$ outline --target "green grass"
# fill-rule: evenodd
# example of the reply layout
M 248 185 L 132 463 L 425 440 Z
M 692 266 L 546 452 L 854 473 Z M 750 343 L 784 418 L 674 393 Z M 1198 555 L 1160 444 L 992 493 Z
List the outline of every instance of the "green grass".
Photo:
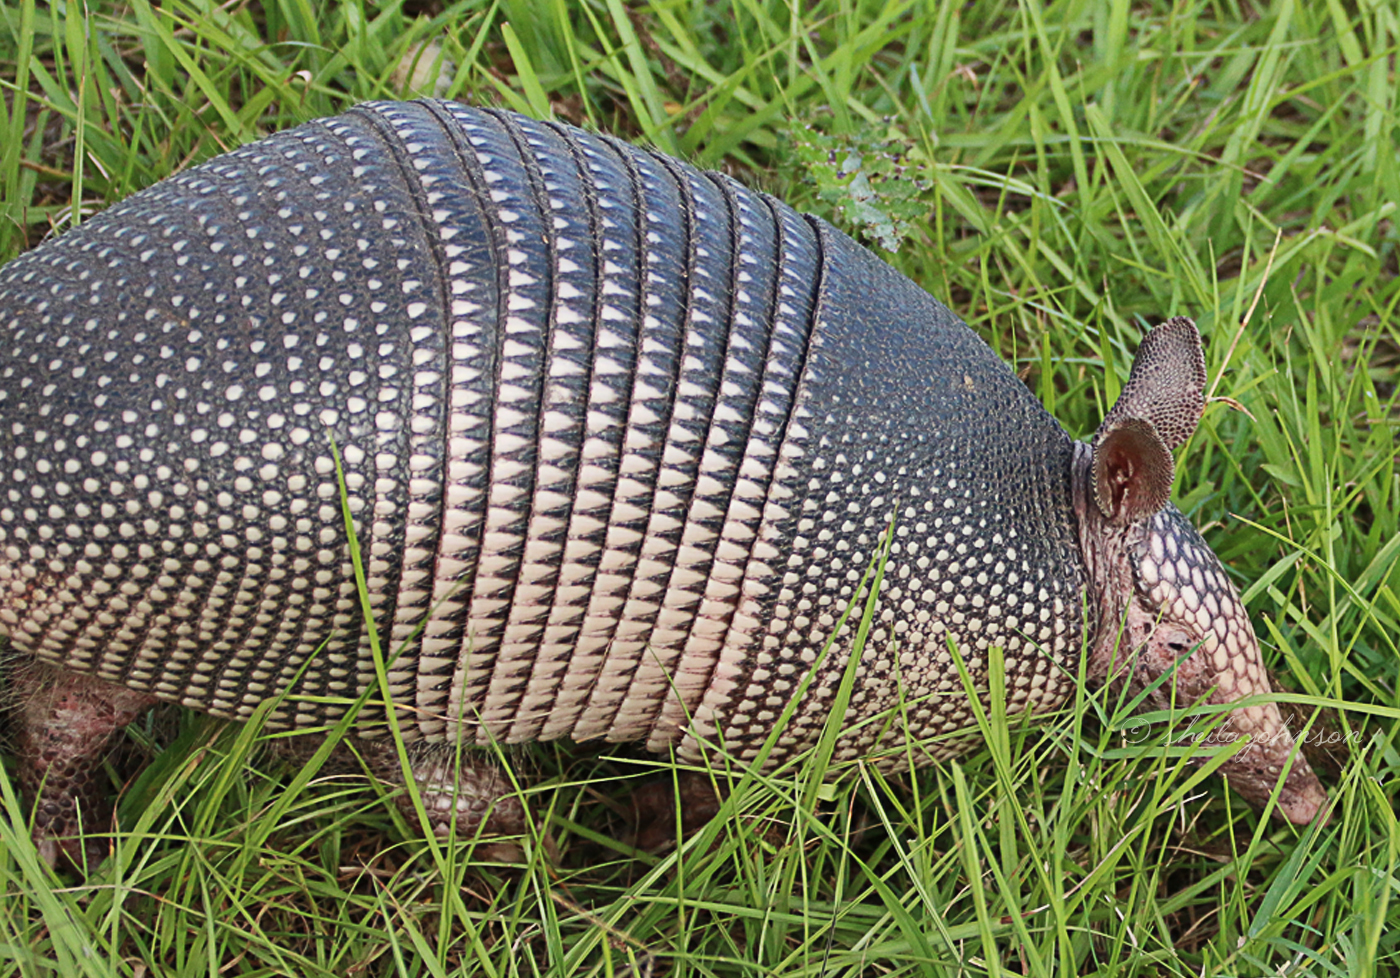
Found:
M 1176 313 L 1194 316 L 1207 336 L 1212 405 L 1180 458 L 1177 497 L 1239 581 L 1273 670 L 1305 706 L 1329 706 L 1347 745 L 1328 781 L 1338 805 L 1331 824 L 1301 831 L 1266 821 L 1096 693 L 1034 728 L 987 716 L 983 749 L 910 778 L 857 768 L 833 790 L 797 770 L 752 783 L 679 855 L 639 856 L 613 841 L 637 762 L 549 745 L 509 755 L 541 823 L 520 869 L 479 864 L 467 844 L 431 844 L 363 784 L 249 764 L 256 733 L 180 716 L 171 743 L 123 794 L 114 854 L 88 882 L 57 881 L 37 864 L 18 802 L 0 777 L 0 970 L 30 975 L 984 975 L 1400 975 L 1400 836 L 1393 785 L 1400 774 L 1397 385 L 1400 356 L 1396 52 L 1400 15 L 1386 2 L 973 2 L 969 3 L 553 0 L 325 6 L 294 1 L 48 4 L 10 0 L 0 8 L 0 260 L 172 172 L 250 139 L 367 99 L 404 96 L 394 68 L 419 51 L 447 95 L 601 128 L 721 169 L 898 252 L 886 257 L 965 317 L 1008 360 L 1076 437 L 1091 433 L 1123 382 L 1142 328 Z M 172 737 L 154 723 L 133 734 L 143 748 Z M 851 192 L 856 168 L 876 196 Z

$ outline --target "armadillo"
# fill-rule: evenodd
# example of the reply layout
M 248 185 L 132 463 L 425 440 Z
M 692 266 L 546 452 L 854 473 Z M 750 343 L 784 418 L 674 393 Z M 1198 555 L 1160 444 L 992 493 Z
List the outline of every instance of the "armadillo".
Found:
M 1064 704 L 1081 675 L 1149 691 L 1148 706 L 1232 703 L 1270 690 L 1252 626 L 1224 567 L 1169 499 L 1176 449 L 1203 414 L 1204 358 L 1192 321 L 1176 317 L 1146 334 L 1123 392 L 1090 443 L 1073 441 L 1001 359 L 942 304 L 833 227 L 727 178 L 579 128 L 441 101 L 370 104 L 260 140 L 158 183 L 0 270 L 0 629 L 11 644 L 22 784 L 36 801 L 35 833 L 51 855 L 73 840 L 110 735 L 158 699 L 238 721 L 275 699 L 270 728 L 322 729 L 366 698 L 353 724 L 360 737 L 448 745 L 605 738 L 693 759 L 718 744 L 739 762 L 791 760 L 821 736 L 848 670 L 854 670 L 837 756 L 899 766 L 963 751 L 974 715 L 963 677 L 987 700 L 991 660 L 1001 658 L 1007 709 L 1034 715 Z M 1245 798 L 1307 824 L 1327 798 L 1270 701 L 1238 706 L 1212 736 L 1252 740 L 1221 768 Z M 382 640 L 390 705 L 381 700 L 367 620 Z M 348 530 L 362 547 L 367 609 L 362 613 Z M 862 609 L 870 623 L 859 661 L 849 660 Z

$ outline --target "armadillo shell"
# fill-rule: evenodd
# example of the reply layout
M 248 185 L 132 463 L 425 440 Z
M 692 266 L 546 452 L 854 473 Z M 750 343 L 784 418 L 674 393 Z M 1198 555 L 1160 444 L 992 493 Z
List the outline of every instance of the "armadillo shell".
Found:
M 363 556 L 365 590 L 399 723 L 408 739 L 479 741 L 607 737 L 693 753 L 704 737 L 751 756 L 808 672 L 819 669 L 774 759 L 808 744 L 827 720 L 868 590 L 861 587 L 891 525 L 894 533 L 851 703 L 843 754 L 900 743 L 879 715 L 901 709 L 918 735 L 955 731 L 970 717 L 950 641 L 984 687 L 990 648 L 1004 649 L 1009 706 L 1042 710 L 1063 700 L 1080 646 L 1084 575 L 1070 502 L 1070 440 L 1008 368 L 946 308 L 830 226 L 721 176 L 576 128 L 443 102 L 375 103 L 256 142 L 156 185 L 0 270 L 0 625 L 18 650 L 217 715 L 242 719 L 276 696 L 272 724 L 307 727 L 333 721 L 361 697 L 360 732 L 383 733 L 385 714 L 347 540 L 347 509 Z

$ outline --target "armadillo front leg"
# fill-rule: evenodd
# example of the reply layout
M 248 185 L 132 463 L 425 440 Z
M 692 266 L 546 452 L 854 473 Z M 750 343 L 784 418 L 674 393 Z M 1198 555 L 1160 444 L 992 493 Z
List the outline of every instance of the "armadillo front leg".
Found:
M 437 835 L 446 836 L 454 823 L 460 838 L 471 838 L 479 833 L 485 836 L 522 834 L 526 824 L 526 810 L 509 779 L 492 761 L 483 755 L 439 745 L 409 745 L 410 769 L 432 828 Z M 379 779 L 392 785 L 403 785 L 403 767 L 393 743 L 385 741 L 358 746 L 372 773 Z M 396 795 L 399 806 L 406 816 L 413 818 L 414 807 L 411 796 L 405 791 Z
M 83 840 L 83 832 L 103 831 L 110 826 L 110 809 L 100 768 L 116 734 L 157 701 L 153 696 L 31 660 L 20 660 L 11 666 L 11 695 L 17 704 L 14 718 L 21 790 L 33 803 L 33 837 L 42 857 L 52 866 L 58 865 L 60 852 L 76 868 L 99 863 L 106 853 L 99 839 Z
M 407 744 L 408 767 L 435 835 L 446 836 L 455 822 L 458 837 L 517 835 L 525 831 L 526 811 L 510 780 L 487 754 L 416 742 Z M 412 797 L 405 787 L 404 769 L 395 743 L 389 740 L 342 742 L 333 749 L 318 769 L 322 775 L 358 775 L 366 772 L 393 790 L 396 803 L 411 823 L 416 824 Z M 273 753 L 294 765 L 306 764 L 324 743 L 321 735 L 300 735 L 270 741 Z

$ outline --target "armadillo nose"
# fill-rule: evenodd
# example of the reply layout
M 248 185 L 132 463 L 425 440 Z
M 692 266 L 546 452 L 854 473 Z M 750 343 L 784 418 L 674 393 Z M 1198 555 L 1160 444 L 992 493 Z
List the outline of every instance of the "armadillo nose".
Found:
M 1295 761 L 1295 765 L 1279 793 L 1277 814 L 1293 824 L 1301 826 L 1310 825 L 1317 819 L 1319 827 L 1324 826 L 1330 818 L 1332 808 L 1326 791 L 1314 772 L 1300 756 Z

